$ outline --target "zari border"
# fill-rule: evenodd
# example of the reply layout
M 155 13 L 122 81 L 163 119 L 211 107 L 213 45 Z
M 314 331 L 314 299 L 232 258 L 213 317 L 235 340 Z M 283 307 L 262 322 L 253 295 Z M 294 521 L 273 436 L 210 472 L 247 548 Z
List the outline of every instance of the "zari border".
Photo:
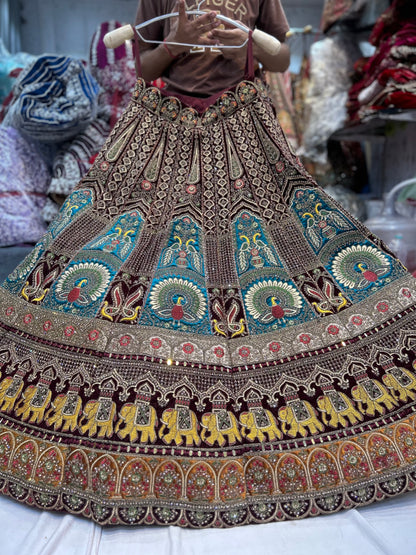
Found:
M 46 510 L 64 511 L 89 518 L 102 525 L 176 525 L 195 528 L 220 528 L 246 524 L 289 520 L 332 513 L 365 505 L 416 489 L 416 416 L 412 415 L 405 420 L 387 426 L 382 430 L 371 431 L 355 438 L 345 438 L 339 441 L 286 452 L 272 451 L 251 451 L 241 458 L 230 457 L 207 460 L 200 458 L 173 458 L 168 456 L 109 454 L 104 451 L 43 441 L 3 426 L 0 427 L 0 489 L 2 493 L 28 505 Z M 195 494 L 195 475 L 204 481 L 205 500 Z M 172 495 L 164 497 L 158 485 L 162 481 L 172 485 Z M 319 482 L 319 473 L 325 474 L 326 483 Z M 296 477 L 288 472 L 297 466 Z

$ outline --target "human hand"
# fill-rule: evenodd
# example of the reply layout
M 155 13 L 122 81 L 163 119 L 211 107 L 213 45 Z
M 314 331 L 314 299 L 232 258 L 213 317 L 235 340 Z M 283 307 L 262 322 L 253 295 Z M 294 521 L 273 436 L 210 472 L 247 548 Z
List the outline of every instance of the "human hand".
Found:
M 172 42 L 194 44 L 203 44 L 215 46 L 219 43 L 215 37 L 209 37 L 210 32 L 220 25 L 220 21 L 216 20 L 216 11 L 211 11 L 194 19 L 189 19 L 186 13 L 185 0 L 178 0 L 176 7 L 179 15 L 172 25 L 169 35 L 164 39 L 168 42 Z M 169 50 L 176 56 L 189 51 L 190 47 L 173 45 L 169 45 Z
M 248 36 L 246 32 L 227 23 L 224 23 L 220 28 L 216 28 L 208 33 L 208 38 L 216 40 L 219 47 L 224 46 L 236 46 L 236 48 L 226 48 L 222 49 L 222 53 L 225 58 L 230 59 L 237 63 L 240 66 L 244 67 L 246 61 L 247 51 L 247 45 L 241 46 L 243 44 L 247 41 Z

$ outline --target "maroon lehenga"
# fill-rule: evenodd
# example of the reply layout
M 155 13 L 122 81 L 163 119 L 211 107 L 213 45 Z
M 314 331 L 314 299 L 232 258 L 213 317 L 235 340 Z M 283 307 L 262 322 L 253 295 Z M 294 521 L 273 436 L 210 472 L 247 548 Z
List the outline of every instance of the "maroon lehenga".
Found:
M 201 111 L 138 80 L 131 101 L 91 168 L 65 203 L 59 215 L 35 249 L 8 278 L 1 287 L 0 484 L 3 493 L 32 506 L 81 514 L 103 524 L 172 524 L 195 527 L 217 527 L 300 518 L 367 504 L 414 488 L 416 451 L 416 376 L 415 281 L 385 245 L 317 186 L 293 153 L 277 121 L 264 84 L 251 75 L 232 90 L 225 91 Z

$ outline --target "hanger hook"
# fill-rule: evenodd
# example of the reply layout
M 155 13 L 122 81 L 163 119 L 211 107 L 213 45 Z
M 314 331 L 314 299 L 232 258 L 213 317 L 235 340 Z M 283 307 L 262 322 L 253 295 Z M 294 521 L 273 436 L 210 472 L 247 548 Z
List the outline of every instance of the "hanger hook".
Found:
M 201 10 L 201 8 L 202 4 L 207 0 L 201 0 L 198 4 L 198 8 L 196 9 Z

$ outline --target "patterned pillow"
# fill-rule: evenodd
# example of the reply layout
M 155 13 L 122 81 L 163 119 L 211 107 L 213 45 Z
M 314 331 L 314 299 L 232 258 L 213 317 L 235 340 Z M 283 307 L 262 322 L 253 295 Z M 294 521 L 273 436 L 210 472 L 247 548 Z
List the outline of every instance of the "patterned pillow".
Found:
M 59 195 L 64 197 L 70 194 L 74 188 L 91 166 L 94 159 L 102 147 L 110 131 L 108 121 L 98 118 L 83 131 L 76 136 L 71 142 L 67 142 L 61 145 L 53 161 L 52 178 L 50 185 L 47 191 L 49 195 Z
M 80 60 L 64 56 L 44 55 L 39 57 L 30 65 L 22 71 L 15 83 L 13 90 L 13 101 L 4 121 L 4 125 L 15 127 L 30 138 L 44 142 L 61 142 L 71 139 L 88 126 L 96 117 L 99 88 L 98 84 Z
M 46 164 L 35 145 L 24 139 L 16 129 L 0 127 L 0 246 L 7 246 L 22 243 L 35 243 L 47 230 L 40 213 L 46 199 L 46 190 L 50 180 L 50 174 Z

